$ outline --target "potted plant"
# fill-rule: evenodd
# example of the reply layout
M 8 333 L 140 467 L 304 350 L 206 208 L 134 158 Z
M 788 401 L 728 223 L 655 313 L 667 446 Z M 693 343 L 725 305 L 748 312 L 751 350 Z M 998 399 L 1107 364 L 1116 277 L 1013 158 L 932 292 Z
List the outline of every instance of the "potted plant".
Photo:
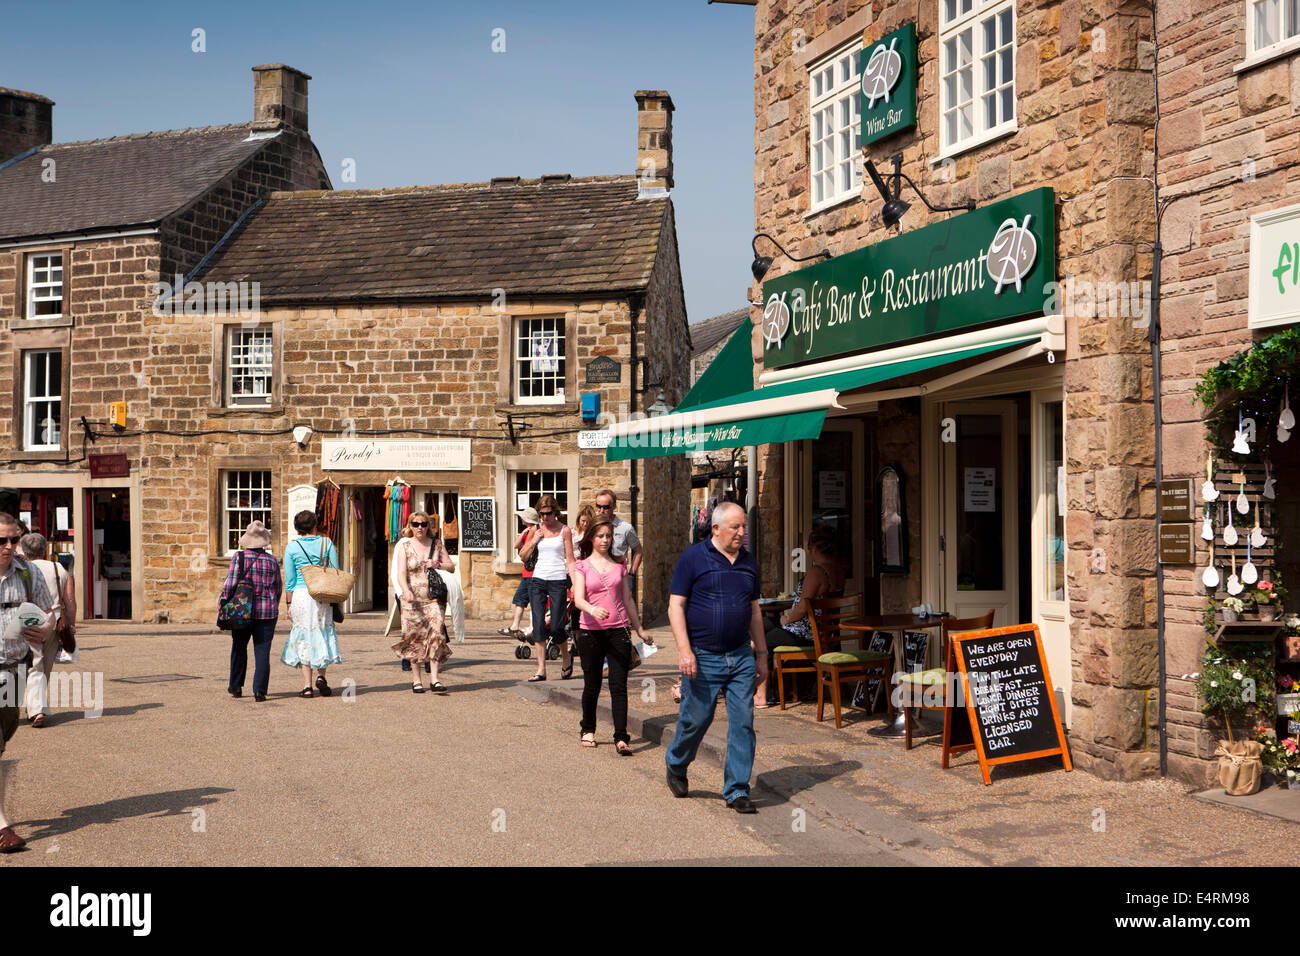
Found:
M 1222 603 L 1224 621 L 1228 623 L 1236 622 L 1241 619 L 1241 614 L 1245 609 L 1245 602 L 1236 597 L 1228 597 Z
M 1221 714 L 1225 724 L 1226 740 L 1221 740 L 1214 754 L 1219 757 L 1219 777 L 1226 794 L 1234 796 L 1249 795 L 1258 791 L 1263 768 L 1262 757 L 1264 746 L 1256 736 L 1233 740 L 1232 722 L 1254 711 L 1262 720 L 1273 717 L 1275 672 L 1272 643 L 1251 643 L 1233 644 L 1232 657 L 1213 644 L 1209 645 L 1201 659 L 1202 667 L 1197 686 L 1204 714 Z
M 1300 615 L 1291 614 L 1286 618 L 1286 630 L 1283 632 L 1280 651 L 1280 657 L 1285 660 L 1292 661 L 1300 661 Z
M 1258 608 L 1261 621 L 1275 621 L 1281 616 L 1283 602 L 1287 593 L 1279 577 L 1277 581 L 1261 580 L 1250 592 L 1250 596 Z
M 1256 727 L 1255 741 L 1261 746 L 1260 760 L 1264 769 L 1274 777 L 1278 786 L 1287 789 L 1300 790 L 1300 740 L 1295 736 L 1279 739 L 1275 738 L 1263 724 Z

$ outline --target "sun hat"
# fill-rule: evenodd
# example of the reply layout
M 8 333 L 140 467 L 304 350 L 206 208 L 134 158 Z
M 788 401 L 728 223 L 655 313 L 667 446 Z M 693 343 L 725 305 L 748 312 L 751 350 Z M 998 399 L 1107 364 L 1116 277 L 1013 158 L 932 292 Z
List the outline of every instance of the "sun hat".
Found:
M 272 542 L 271 533 L 260 520 L 253 520 L 239 540 L 239 548 L 244 549 L 252 549 L 270 547 Z
M 540 518 L 535 508 L 530 506 L 526 508 L 516 511 L 516 515 L 526 523 L 535 525 L 540 523 Z

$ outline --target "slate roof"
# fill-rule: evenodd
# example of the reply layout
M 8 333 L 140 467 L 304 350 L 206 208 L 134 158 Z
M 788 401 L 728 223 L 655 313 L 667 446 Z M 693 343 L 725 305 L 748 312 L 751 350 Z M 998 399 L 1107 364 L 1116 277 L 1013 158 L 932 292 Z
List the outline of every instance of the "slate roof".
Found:
M 748 306 L 690 325 L 690 329 L 692 353 L 698 354 L 706 351 L 723 339 L 728 337 L 745 321 L 749 319 L 750 310 Z
M 259 150 L 272 138 L 260 133 L 252 139 L 251 123 L 150 133 L 45 146 L 25 158 L 0 166 L 0 239 L 32 238 L 153 224 L 188 206 Z M 54 160 L 54 183 L 41 180 L 47 158 Z
M 276 192 L 215 254 L 200 277 L 204 281 L 259 281 L 261 302 L 330 302 L 483 296 L 503 287 L 510 294 L 567 294 L 640 290 L 650 282 L 664 218 L 670 208 L 668 199 L 637 199 L 636 176 L 574 178 L 555 176 L 537 180 L 412 187 L 381 190 Z

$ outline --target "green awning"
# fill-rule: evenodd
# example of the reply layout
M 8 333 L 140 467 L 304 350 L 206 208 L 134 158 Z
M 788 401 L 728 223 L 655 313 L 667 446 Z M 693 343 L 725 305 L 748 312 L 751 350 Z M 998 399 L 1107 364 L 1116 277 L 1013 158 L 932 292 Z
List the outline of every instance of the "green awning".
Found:
M 751 349 L 753 325 L 747 318 L 736 330 L 679 404 L 678 410 L 722 400 L 728 400 L 731 395 L 752 389 L 754 362 Z
M 748 384 L 752 379 L 752 363 L 749 359 L 747 334 L 745 355 L 747 370 L 742 379 L 736 355 L 729 356 L 728 363 L 709 384 L 707 391 L 697 396 L 697 390 L 725 353 L 737 343 L 737 333 L 687 396 L 706 399 L 688 406 L 686 400 L 670 415 L 614 427 L 614 436 L 606 449 L 607 461 L 626 460 L 814 438 L 819 437 L 827 410 L 834 406 L 836 394 L 946 366 L 1039 339 L 1037 335 L 1016 340 L 781 383 L 720 396 L 715 391 L 723 380 Z M 783 404 L 772 399 L 788 399 Z

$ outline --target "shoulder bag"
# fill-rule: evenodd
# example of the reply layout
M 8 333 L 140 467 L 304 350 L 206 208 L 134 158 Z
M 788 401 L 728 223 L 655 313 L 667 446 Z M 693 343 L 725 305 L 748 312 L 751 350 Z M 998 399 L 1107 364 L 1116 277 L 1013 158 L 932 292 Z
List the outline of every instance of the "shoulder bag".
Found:
M 61 582 L 59 577 L 60 563 L 56 558 L 53 562 L 55 570 L 56 587 L 60 592 L 59 596 L 61 608 L 56 632 L 61 648 L 69 654 L 75 653 L 76 648 L 75 627 L 67 608 L 62 606 Z
M 440 603 L 445 607 L 448 600 L 448 589 L 436 568 L 430 567 L 427 571 L 427 580 L 429 599 Z M 433 561 L 437 540 L 435 539 L 430 543 L 429 559 Z
M 237 572 L 234 586 L 229 597 L 219 608 L 217 626 L 223 630 L 245 629 L 251 626 L 253 610 L 254 594 L 253 585 L 245 579 L 244 553 L 241 549 L 237 556 Z
M 307 554 L 304 546 L 298 541 L 301 550 L 310 564 L 299 569 L 310 596 L 315 600 L 325 603 L 340 603 L 346 600 L 350 594 L 355 582 L 355 575 L 340 569 L 326 566 L 324 546 L 326 537 L 322 536 L 321 545 L 321 565 L 316 565 Z

